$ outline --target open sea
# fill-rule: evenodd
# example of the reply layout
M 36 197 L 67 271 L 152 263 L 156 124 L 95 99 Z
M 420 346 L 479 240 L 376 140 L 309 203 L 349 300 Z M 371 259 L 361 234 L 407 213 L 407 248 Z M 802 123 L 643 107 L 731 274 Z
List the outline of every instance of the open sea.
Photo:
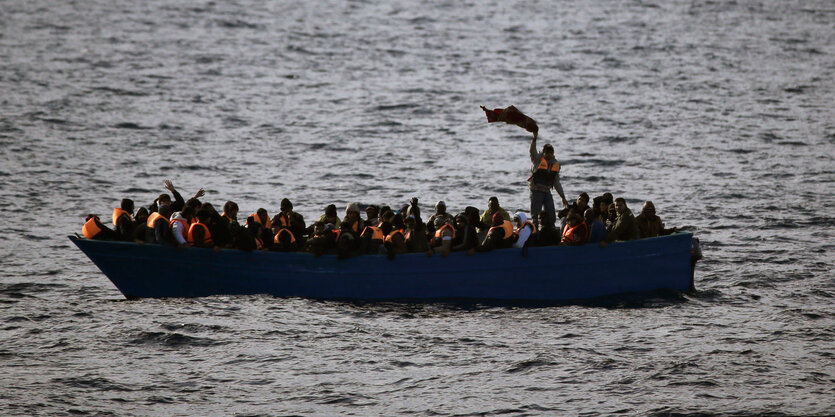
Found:
M 767 416 L 835 414 L 835 2 L 830 1 L 663 1 L 659 0 L 535 1 L 255 1 L 1 0 L 0 5 L 0 377 L 0 416 L 610 416 Z M 488 124 L 479 106 L 504 107 L 513 104 L 540 125 L 539 145 L 554 143 L 568 200 L 582 192 L 623 196 L 637 215 L 643 202 L 651 199 L 667 226 L 689 227 L 702 242 L 705 257 L 696 268 L 696 293 L 594 305 L 533 306 L 331 302 L 258 296 L 128 301 L 65 236 L 79 233 L 87 212 L 108 218 L 123 197 L 149 206 L 169 178 L 187 199 L 202 186 L 216 208 L 235 200 L 244 215 L 264 206 L 272 216 L 285 196 L 309 223 L 332 202 L 342 211 L 347 202 L 398 205 L 419 196 L 425 214 L 441 199 L 455 213 L 472 204 L 483 211 L 494 194 L 506 209 L 528 211 L 529 133 L 513 125 Z

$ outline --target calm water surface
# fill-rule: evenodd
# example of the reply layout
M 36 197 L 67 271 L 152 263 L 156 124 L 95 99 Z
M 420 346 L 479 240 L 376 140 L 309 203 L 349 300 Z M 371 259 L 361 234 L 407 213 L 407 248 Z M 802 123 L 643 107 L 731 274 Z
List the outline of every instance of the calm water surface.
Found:
M 225 2 L 107 1 L 63 2 L 10 0 L 0 3 L 0 206 L 6 231 L 0 237 L 0 414 L 5 415 L 762 415 L 835 415 L 835 261 L 835 215 L 835 6 L 829 1 L 408 2 L 404 1 Z M 488 125 L 478 106 L 503 107 L 514 104 L 539 122 L 541 143 L 553 142 L 563 168 L 562 182 L 570 200 L 580 193 L 623 195 L 636 212 L 644 200 L 653 200 L 667 226 L 689 226 L 702 241 L 706 257 L 697 267 L 697 293 L 599 306 L 528 307 L 481 305 L 354 304 L 261 296 L 129 301 L 64 236 L 79 231 L 86 213 L 109 214 L 123 196 L 147 206 L 170 177 L 186 197 L 203 186 L 216 207 L 234 199 L 245 214 L 263 206 L 273 214 L 286 196 L 309 221 L 331 203 L 400 204 L 418 195 L 427 211 L 439 199 L 456 212 L 471 204 L 484 210 L 488 196 L 496 195 L 507 209 L 527 209 L 528 134 L 512 126 Z

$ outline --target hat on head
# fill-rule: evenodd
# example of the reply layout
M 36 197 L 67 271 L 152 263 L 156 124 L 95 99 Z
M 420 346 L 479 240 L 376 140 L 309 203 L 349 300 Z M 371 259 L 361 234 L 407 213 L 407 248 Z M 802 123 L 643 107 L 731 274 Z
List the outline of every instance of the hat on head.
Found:
M 443 226 L 446 222 L 445 218 L 443 216 L 439 216 L 434 219 L 434 226 L 437 227 Z
M 501 213 L 498 212 L 493 214 L 492 218 L 492 222 L 493 226 L 497 226 L 502 224 L 504 220 L 504 219 Z
M 350 213 L 351 212 L 355 212 L 359 214 L 360 212 L 358 205 L 358 203 L 354 202 L 350 203 L 349 203 L 346 208 L 346 215 Z
M 439 207 L 443 207 L 446 208 L 446 206 L 445 202 L 441 200 L 442 201 L 438 201 L 435 206 L 435 208 L 437 211 Z
M 281 200 L 280 204 L 280 208 L 282 211 L 285 210 L 292 210 L 293 206 L 289 199 L 285 198 Z

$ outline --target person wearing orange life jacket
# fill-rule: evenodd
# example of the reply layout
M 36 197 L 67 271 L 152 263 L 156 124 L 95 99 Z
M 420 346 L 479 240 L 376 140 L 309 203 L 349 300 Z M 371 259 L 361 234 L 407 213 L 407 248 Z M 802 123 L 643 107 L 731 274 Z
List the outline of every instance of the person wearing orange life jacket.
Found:
M 171 214 L 170 206 L 163 204 L 158 207 L 158 211 L 150 214 L 147 223 L 148 228 L 154 232 L 154 243 L 175 246 L 177 244 L 172 233 L 169 218 Z
M 249 226 L 256 239 L 261 242 L 261 246 L 257 249 L 269 249 L 274 239 L 274 235 L 272 231 L 272 221 L 268 214 L 267 210 L 263 208 L 258 208 L 256 212 L 248 216 L 247 223 L 249 225 L 249 218 L 252 218 L 252 221 L 262 227 Z
M 502 214 L 497 212 L 493 214 L 491 229 L 488 229 L 487 235 L 482 243 L 475 248 L 475 251 L 480 252 L 487 252 L 495 249 L 508 248 L 512 246 L 513 240 L 513 227 L 511 223 L 503 218 Z
M 304 249 L 306 252 L 310 252 L 314 254 L 314 256 L 318 257 L 324 254 L 331 254 L 336 253 L 337 240 L 340 234 L 331 223 L 316 222 L 313 226 L 313 231 L 310 238 L 305 242 Z
M 549 216 L 549 222 L 556 222 L 556 215 L 553 198 L 550 191 L 552 187 L 557 191 L 562 200 L 564 208 L 568 206 L 568 201 L 566 200 L 564 192 L 559 179 L 560 165 L 554 156 L 554 147 L 550 144 L 544 145 L 542 152 L 538 152 L 536 142 L 538 138 L 534 134 L 529 151 L 532 164 L 530 181 L 531 217 L 538 220 L 538 213 L 542 210 L 543 205 Z
M 299 241 L 300 244 L 303 244 L 303 236 L 306 232 L 306 228 L 303 216 L 293 210 L 293 205 L 289 199 L 285 198 L 281 200 L 280 207 L 280 211 L 272 220 L 273 229 L 276 234 L 282 228 L 289 228 L 295 239 Z
M 86 239 L 103 240 L 121 240 L 121 237 L 119 233 L 110 229 L 101 222 L 98 216 L 90 214 L 86 218 L 83 226 L 82 227 L 82 233 Z
M 456 234 L 456 230 L 453 224 L 447 222 L 446 216 L 441 215 L 434 219 L 433 229 L 435 230 L 434 235 L 430 241 L 431 251 L 428 253 L 431 255 L 438 252 L 441 252 L 443 257 L 447 257 L 450 253 L 452 251 L 453 243 Z
M 408 249 L 406 245 L 405 234 L 405 225 L 402 217 L 400 214 L 396 214 L 391 218 L 392 226 L 392 232 L 387 235 L 384 241 L 385 246 L 390 259 L 393 259 L 395 254 L 403 254 L 408 252 Z
M 583 245 L 587 242 L 589 229 L 587 225 L 580 216 L 572 208 L 568 215 L 568 222 L 563 231 L 561 245 L 578 246 Z
M 207 248 L 211 248 L 215 246 L 208 223 L 211 219 L 211 215 L 210 211 L 201 208 L 196 214 L 197 221 L 191 224 L 188 231 L 187 238 L 189 245 L 197 247 Z
M 177 246 L 181 248 L 188 246 L 188 234 L 194 215 L 194 208 L 191 206 L 185 206 L 181 212 L 174 213 L 171 217 L 170 224 L 173 236 L 177 243 Z
M 516 240 L 512 247 L 521 248 L 525 246 L 530 236 L 534 233 L 536 233 L 536 227 L 532 221 L 528 220 L 524 212 L 517 212 L 514 216 L 514 221 L 516 224 L 516 229 L 514 233 L 516 237 Z
M 360 236 L 360 249 L 361 253 L 370 254 L 378 254 L 385 253 L 384 243 L 385 237 L 381 229 L 377 225 L 378 218 L 375 216 L 366 221 L 366 226 Z
M 134 232 L 135 224 L 132 214 L 134 209 L 134 201 L 126 198 L 121 200 L 120 208 L 114 208 L 112 216 L 112 220 L 116 231 L 121 235 L 121 240 L 128 241 L 132 240 L 133 230 Z
M 361 217 L 358 203 L 353 202 L 347 205 L 344 218 L 343 218 L 339 225 L 335 224 L 336 228 L 346 232 L 352 233 L 357 240 L 365 227 L 365 224 Z M 350 226 L 347 228 L 342 228 L 341 223 L 346 223 Z

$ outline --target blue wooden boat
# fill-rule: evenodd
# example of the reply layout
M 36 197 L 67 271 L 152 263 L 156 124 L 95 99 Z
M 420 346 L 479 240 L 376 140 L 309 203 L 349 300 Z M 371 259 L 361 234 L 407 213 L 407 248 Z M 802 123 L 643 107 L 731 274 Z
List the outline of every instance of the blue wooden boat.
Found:
M 251 252 L 194 248 L 180 249 L 159 245 L 91 240 L 70 236 L 70 240 L 85 253 L 127 298 L 162 297 L 196 297 L 227 294 L 271 294 L 276 296 L 350 300 L 431 300 L 459 299 L 514 301 L 560 301 L 581 300 L 620 294 L 647 292 L 664 289 L 687 291 L 693 289 L 693 275 L 698 253 L 698 241 L 689 233 L 677 233 L 669 236 L 613 243 L 602 249 L 599 245 L 535 247 L 524 249 L 504 249 L 468 256 L 464 253 L 453 253 L 445 258 L 439 255 L 429 257 L 421 253 L 400 255 L 391 261 L 385 255 L 365 255 L 341 260 L 334 255 L 314 256 L 308 253 Z

